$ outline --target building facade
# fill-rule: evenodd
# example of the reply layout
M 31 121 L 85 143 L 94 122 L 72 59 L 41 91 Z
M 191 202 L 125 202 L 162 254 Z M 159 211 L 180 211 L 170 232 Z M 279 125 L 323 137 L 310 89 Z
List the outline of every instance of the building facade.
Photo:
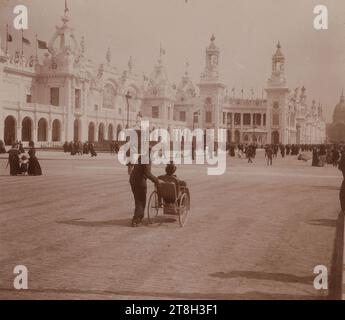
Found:
M 339 103 L 335 106 L 333 114 L 333 120 L 331 124 L 330 123 L 327 129 L 327 133 L 328 141 L 332 143 L 344 143 L 345 141 L 345 101 L 344 92 L 342 92 Z
M 228 141 L 236 143 L 324 143 L 326 130 L 321 106 L 316 107 L 315 101 L 309 106 L 306 101 L 306 88 L 289 91 L 285 77 L 285 59 L 279 43 L 272 59 L 272 73 L 267 83 L 265 99 L 238 99 L 228 94 L 227 87 L 221 80 L 219 67 L 220 53 L 213 35 L 205 52 L 205 66 L 198 84 L 194 85 L 188 71 L 188 64 L 179 84 L 175 85 L 169 81 L 162 51 L 150 77 L 140 76 L 135 72 L 133 60 L 129 59 L 127 69 L 121 72 L 113 64 L 110 50 L 106 51 L 104 63 L 96 64 L 87 58 L 85 39 L 76 39 L 70 25 L 69 11 L 66 11 L 47 46 L 48 49 L 42 62 L 33 56 L 26 57 L 18 52 L 11 56 L 1 47 L 5 44 L 0 42 L 0 139 L 8 145 L 17 140 L 26 143 L 32 140 L 42 146 L 57 146 L 72 140 L 99 142 L 119 139 L 119 134 L 124 128 L 136 126 L 141 119 L 149 120 L 151 129 L 165 128 L 171 131 L 176 128 L 223 128 L 227 130 Z

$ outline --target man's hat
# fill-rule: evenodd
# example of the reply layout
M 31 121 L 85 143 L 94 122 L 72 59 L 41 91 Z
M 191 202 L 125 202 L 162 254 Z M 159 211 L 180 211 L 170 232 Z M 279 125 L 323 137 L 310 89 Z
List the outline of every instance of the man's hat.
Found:
M 169 163 L 166 167 L 166 173 L 169 175 L 171 175 L 175 173 L 177 169 L 178 168 L 174 165 L 173 161 L 170 161 L 170 165 Z

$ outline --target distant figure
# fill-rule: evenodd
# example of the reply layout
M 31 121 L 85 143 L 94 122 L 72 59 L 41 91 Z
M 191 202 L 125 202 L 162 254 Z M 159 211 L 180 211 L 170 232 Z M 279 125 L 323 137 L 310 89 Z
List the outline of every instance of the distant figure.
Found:
M 33 140 L 32 142 L 31 140 L 29 143 L 29 148 L 30 148 L 28 153 L 30 158 L 29 157 L 28 175 L 33 176 L 38 176 L 42 175 L 42 172 L 41 167 L 38 160 L 36 156 L 36 151 Z
M 5 154 L 6 152 L 6 150 L 4 142 L 1 140 L 0 141 L 0 154 Z
M 319 161 L 318 152 L 316 148 L 314 146 L 312 156 L 312 166 L 317 167 L 319 163 Z
M 266 148 L 267 164 L 268 166 L 272 166 L 273 162 L 273 151 L 271 147 L 272 146 L 268 146 L 267 150 Z
M 25 150 L 24 150 L 22 142 L 20 140 L 19 145 L 19 152 L 21 153 L 25 153 Z
M 235 157 L 235 147 L 232 143 L 230 146 L 229 152 L 231 157 Z
M 63 147 L 64 153 L 68 153 L 69 151 L 69 145 L 67 141 L 65 141 L 65 144 L 64 142 Z
M 20 168 L 19 155 L 20 153 L 18 149 L 18 145 L 17 144 L 13 144 L 11 148 L 8 152 L 9 155 L 7 167 L 9 164 L 10 168 L 10 175 L 13 176 L 18 176 L 16 175 L 20 174 Z
M 246 150 L 245 152 L 248 159 L 248 163 L 253 163 L 252 158 L 253 160 L 254 154 L 254 152 L 252 146 L 247 146 Z
M 285 158 L 285 149 L 284 145 L 281 145 L 280 148 L 282 158 Z
M 86 141 L 83 145 L 83 154 L 89 154 L 89 143 L 87 142 Z
M 333 167 L 337 167 L 339 158 L 339 153 L 337 149 L 338 148 L 334 148 L 332 152 L 332 161 Z
M 97 154 L 95 150 L 94 145 L 93 143 L 89 143 L 89 150 L 91 154 L 91 157 L 97 157 Z

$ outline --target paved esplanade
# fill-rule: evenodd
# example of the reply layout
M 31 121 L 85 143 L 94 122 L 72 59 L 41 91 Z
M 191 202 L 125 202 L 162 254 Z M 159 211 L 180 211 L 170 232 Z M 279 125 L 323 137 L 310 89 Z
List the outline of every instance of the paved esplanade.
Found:
M 0 225 L 0 298 L 173 298 L 229 299 L 278 298 L 312 299 L 328 296 L 328 292 L 317 292 L 313 286 L 313 270 L 316 265 L 328 266 L 331 286 L 336 277 L 335 254 L 338 215 L 340 211 L 338 192 L 341 181 L 341 173 L 333 167 L 315 168 L 292 157 L 274 160 L 273 167 L 266 167 L 263 152 L 260 152 L 252 165 L 243 159 L 233 159 L 224 176 L 207 176 L 206 166 L 184 166 L 178 168 L 178 176 L 188 181 L 192 196 L 192 209 L 187 225 L 183 228 L 168 221 L 162 224 L 135 228 L 129 227 L 133 209 L 133 201 L 128 182 L 127 169 L 108 155 L 101 155 L 96 159 L 73 157 L 59 153 L 37 152 L 45 175 L 41 177 L 9 177 L 5 160 L 0 160 L 1 190 Z M 24 264 L 29 270 L 29 291 L 19 292 L 13 289 L 13 267 Z M 154 167 L 154 173 L 161 174 L 164 168 Z

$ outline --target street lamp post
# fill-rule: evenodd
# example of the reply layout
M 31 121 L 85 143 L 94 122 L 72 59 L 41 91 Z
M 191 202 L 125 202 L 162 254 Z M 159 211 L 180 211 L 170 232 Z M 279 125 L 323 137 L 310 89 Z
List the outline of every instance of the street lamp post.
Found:
M 129 127 L 129 99 L 133 98 L 132 97 L 130 94 L 130 92 L 128 91 L 125 97 L 126 98 L 127 106 L 127 120 L 126 129 L 130 128 Z
M 196 116 L 198 116 L 199 118 L 200 114 L 200 110 L 198 111 L 193 113 L 193 132 L 195 128 L 195 123 L 198 122 L 194 120 L 196 120 Z

